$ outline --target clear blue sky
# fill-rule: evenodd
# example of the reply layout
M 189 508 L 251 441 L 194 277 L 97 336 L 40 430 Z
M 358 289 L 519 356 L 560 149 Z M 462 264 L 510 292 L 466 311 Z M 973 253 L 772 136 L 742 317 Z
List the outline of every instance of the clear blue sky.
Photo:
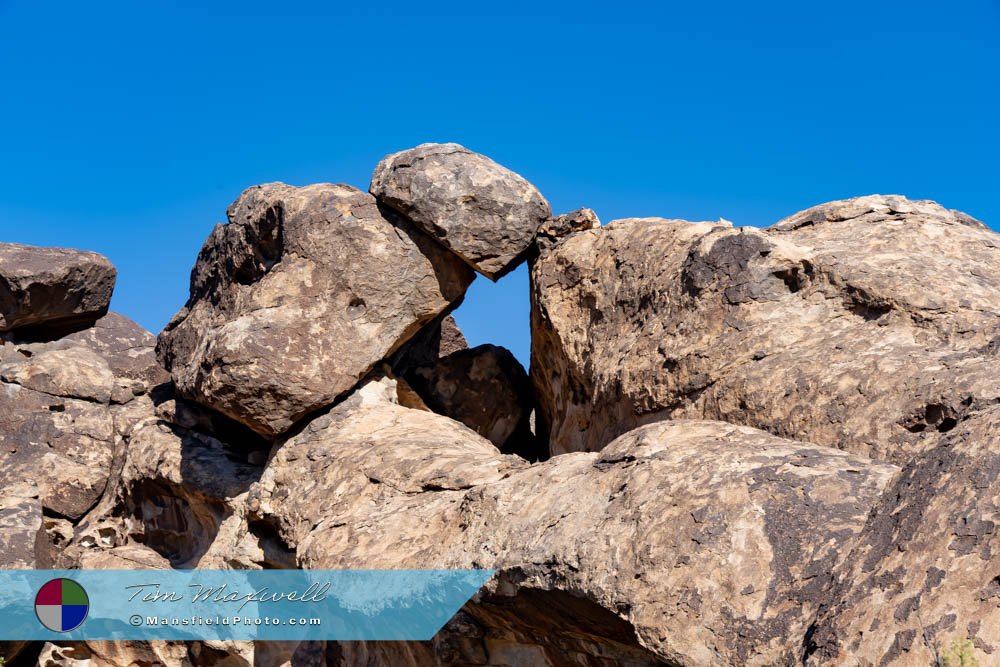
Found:
M 372 168 L 383 155 L 427 141 L 457 141 L 518 171 L 538 186 L 558 212 L 590 205 L 605 222 L 617 217 L 655 215 L 693 219 L 726 219 L 759 227 L 818 202 L 878 192 L 934 199 L 994 224 L 1000 223 L 1000 0 L 859 2 L 457 3 L 213 2 L 49 2 L 0 0 L 0 240 L 89 248 L 106 254 L 121 271 L 113 306 L 156 333 L 186 299 L 189 270 L 205 237 L 233 199 L 250 184 L 278 180 L 298 185 L 322 181 L 346 182 L 366 189 Z M 529 346 L 527 282 L 524 268 L 495 285 L 478 278 L 457 316 L 470 341 L 503 343 L 527 363 Z

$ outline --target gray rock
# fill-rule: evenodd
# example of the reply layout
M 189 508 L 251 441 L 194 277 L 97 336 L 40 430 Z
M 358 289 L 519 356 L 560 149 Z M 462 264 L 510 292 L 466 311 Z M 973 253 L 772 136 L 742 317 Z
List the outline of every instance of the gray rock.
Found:
M 708 418 L 754 426 L 781 435 L 900 463 L 932 447 L 968 410 L 990 404 L 1000 393 L 1000 381 L 995 372 L 1000 314 L 1000 237 L 972 219 L 929 202 L 874 196 L 822 205 L 767 230 L 661 219 L 621 219 L 602 228 L 574 233 L 535 260 L 532 272 L 532 373 L 540 408 L 537 422 L 553 453 L 600 449 L 618 434 L 642 424 L 670 418 Z
M 0 243 L 0 332 L 27 327 L 86 325 L 107 313 L 117 274 L 115 268 L 106 258 L 96 253 L 69 249 L 31 246 L 9 243 Z
M 388 156 L 379 163 L 372 176 L 370 191 L 380 202 L 405 215 L 423 230 L 462 258 L 483 275 L 495 280 L 511 270 L 523 259 L 539 227 L 552 214 L 549 205 L 536 188 L 520 176 L 483 156 L 472 152 L 457 144 L 426 144 Z
M 462 297 L 474 275 L 459 259 L 391 213 L 381 211 L 372 196 L 345 185 L 320 184 L 297 188 L 279 183 L 251 187 L 228 209 L 229 224 L 216 226 L 202 250 L 192 274 L 190 300 L 159 336 L 158 354 L 182 395 L 231 417 L 269 438 L 288 430 L 297 420 L 329 404 L 356 385 L 360 379 L 424 326 Z

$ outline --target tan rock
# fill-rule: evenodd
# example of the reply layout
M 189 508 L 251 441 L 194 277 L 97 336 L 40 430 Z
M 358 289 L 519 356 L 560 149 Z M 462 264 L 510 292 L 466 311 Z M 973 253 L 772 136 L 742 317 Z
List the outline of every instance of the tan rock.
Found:
M 505 453 L 517 454 L 530 460 L 537 460 L 544 457 L 545 452 L 538 449 L 529 425 L 529 419 L 533 406 L 532 388 L 526 372 L 514 356 L 504 348 L 492 345 L 482 345 L 472 349 L 457 351 L 430 363 L 415 367 L 405 375 L 406 381 L 420 396 L 430 409 L 464 424 L 489 440 Z
M 1000 448 L 1000 408 L 993 407 L 962 422 L 945 436 L 937 447 L 911 460 L 882 495 L 851 553 L 837 568 L 838 588 L 818 619 L 812 640 L 810 664 L 864 664 L 897 665 L 931 664 L 968 643 L 967 651 L 985 665 L 1000 652 Z
M 665 419 L 706 418 L 754 426 L 773 433 L 902 463 L 933 445 L 972 408 L 990 403 L 1000 392 L 1000 382 L 994 373 L 1000 317 L 1000 237 L 972 219 L 929 202 L 875 196 L 824 205 L 799 214 L 767 230 L 659 219 L 618 220 L 602 228 L 573 234 L 539 256 L 532 270 L 532 374 L 540 406 L 538 422 L 552 453 L 598 450 L 619 434 L 641 424 Z
M 257 532 L 268 525 L 305 568 L 482 567 L 500 570 L 497 577 L 465 611 L 482 631 L 482 640 L 458 632 L 449 642 L 464 638 L 489 655 L 530 656 L 559 665 L 569 657 L 592 664 L 773 664 L 793 659 L 831 580 L 828 574 L 846 555 L 845 546 L 862 527 L 869 508 L 896 468 L 827 448 L 779 439 L 751 428 L 714 422 L 668 421 L 629 433 L 598 454 L 573 454 L 531 466 L 500 454 L 488 441 L 445 417 L 396 406 L 390 379 L 366 387 L 277 448 L 260 481 L 247 494 L 247 514 L 255 518 Z M 427 646 L 372 647 L 386 664 L 425 664 Z M 347 644 L 348 656 L 363 649 Z
M 108 481 L 116 448 L 122 446 L 127 433 L 136 421 L 153 413 L 153 405 L 146 392 L 167 377 L 154 361 L 152 336 L 126 318 L 113 314 L 101 319 L 94 327 L 47 342 L 28 339 L 20 332 L 10 332 L 0 337 L 0 485 L 13 485 L 27 479 L 37 482 L 40 501 L 46 509 L 72 520 L 77 520 L 97 502 Z
M 283 432 L 304 416 L 332 403 L 422 327 L 462 297 L 474 274 L 456 257 L 404 221 L 380 210 L 372 196 L 345 185 L 318 184 L 300 188 L 274 183 L 248 189 L 228 210 L 229 224 L 216 226 L 202 250 L 192 274 L 191 299 L 160 335 L 158 353 L 183 396 L 213 408 L 270 438 Z

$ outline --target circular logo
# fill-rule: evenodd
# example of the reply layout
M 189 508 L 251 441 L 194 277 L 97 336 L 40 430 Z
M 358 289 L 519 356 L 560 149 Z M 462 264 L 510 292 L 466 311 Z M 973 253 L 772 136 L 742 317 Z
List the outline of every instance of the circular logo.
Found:
M 79 627 L 83 623 L 87 616 L 89 608 L 89 598 L 83 587 L 75 581 L 65 578 L 57 578 L 47 582 L 39 589 L 35 599 L 35 610 L 38 619 L 43 626 L 55 632 L 69 632 Z

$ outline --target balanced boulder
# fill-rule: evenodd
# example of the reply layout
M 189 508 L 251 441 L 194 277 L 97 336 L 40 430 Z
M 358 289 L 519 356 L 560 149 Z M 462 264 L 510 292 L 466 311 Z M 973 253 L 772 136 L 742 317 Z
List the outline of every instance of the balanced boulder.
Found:
M 396 215 L 380 209 L 372 196 L 345 185 L 318 184 L 299 188 L 277 183 L 250 188 L 228 209 L 229 224 L 216 226 L 206 242 L 192 272 L 190 300 L 160 335 L 157 352 L 182 395 L 222 413 L 269 437 L 279 435 L 304 416 L 331 403 L 358 383 L 359 379 L 463 295 L 474 274 L 459 259 Z
M 376 166 L 369 190 L 380 202 L 404 215 L 482 274 L 494 281 L 511 270 L 523 259 L 539 227 L 552 214 L 549 205 L 536 188 L 520 176 L 486 157 L 453 143 L 443 144 L 427 144 L 387 156 Z

